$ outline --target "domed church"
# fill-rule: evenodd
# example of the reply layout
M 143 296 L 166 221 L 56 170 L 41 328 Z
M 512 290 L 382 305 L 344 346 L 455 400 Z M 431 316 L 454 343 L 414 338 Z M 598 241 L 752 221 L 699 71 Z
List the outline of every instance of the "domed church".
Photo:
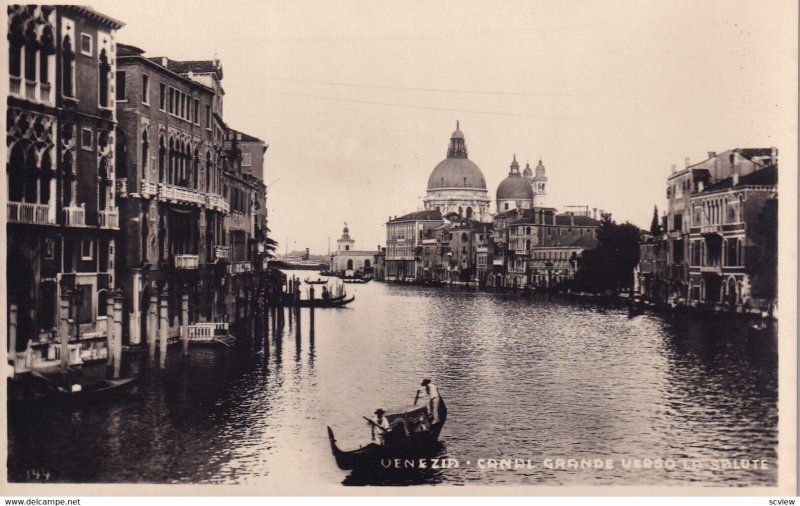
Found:
M 530 182 L 527 177 L 523 177 L 519 170 L 519 165 L 514 154 L 510 169 L 509 175 L 499 184 L 496 195 L 496 199 L 497 211 L 500 213 L 516 209 L 531 209 L 534 204 L 534 192 Z M 526 175 L 530 170 L 529 165 L 526 169 Z
M 464 135 L 461 131 L 457 121 L 457 128 L 452 134 L 447 153 L 447 158 L 439 163 L 432 172 L 429 178 L 426 197 L 423 199 L 425 210 L 437 210 L 444 215 L 453 212 L 467 218 L 483 222 L 491 222 L 492 217 L 489 212 L 490 200 L 484 176 L 480 168 L 473 162 L 469 160 Z

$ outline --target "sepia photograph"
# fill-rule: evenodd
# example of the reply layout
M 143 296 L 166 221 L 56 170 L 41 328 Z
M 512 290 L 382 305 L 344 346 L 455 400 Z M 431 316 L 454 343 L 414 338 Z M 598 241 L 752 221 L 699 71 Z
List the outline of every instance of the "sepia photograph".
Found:
M 249 496 L 590 495 L 796 496 L 797 116 L 798 5 L 792 1 L 414 1 L 100 1 L 87 5 L 6 4 L 6 174 L 0 186 L 5 224 L 2 328 L 5 332 L 0 494 L 11 496 L 245 495 Z

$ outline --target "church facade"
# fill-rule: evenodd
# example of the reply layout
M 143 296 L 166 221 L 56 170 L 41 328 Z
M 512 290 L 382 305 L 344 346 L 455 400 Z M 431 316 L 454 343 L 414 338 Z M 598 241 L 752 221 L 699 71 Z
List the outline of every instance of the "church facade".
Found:
M 354 250 L 355 241 L 349 234 L 349 229 L 345 223 L 342 235 L 337 241 L 337 250 L 332 253 L 330 257 L 330 270 L 335 272 L 352 274 L 359 273 L 368 275 L 373 273 L 374 268 L 375 256 L 379 250 L 370 251 L 358 250 Z

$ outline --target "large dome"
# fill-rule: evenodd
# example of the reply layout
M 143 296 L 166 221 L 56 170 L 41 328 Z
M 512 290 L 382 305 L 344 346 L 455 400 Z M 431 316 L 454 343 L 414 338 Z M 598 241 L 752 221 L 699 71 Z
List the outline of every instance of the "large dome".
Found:
M 429 178 L 427 190 L 432 190 L 462 188 L 486 189 L 486 185 L 484 177 L 479 167 L 473 162 L 466 158 L 447 158 L 438 164 L 434 169 Z
M 529 182 L 517 172 L 508 176 L 499 184 L 496 196 L 497 200 L 533 200 L 534 197 L 532 188 Z
M 429 178 L 427 191 L 449 189 L 471 189 L 486 190 L 486 185 L 483 173 L 475 163 L 469 160 L 464 137 L 457 122 L 457 128 L 452 134 L 446 158 L 435 167 Z

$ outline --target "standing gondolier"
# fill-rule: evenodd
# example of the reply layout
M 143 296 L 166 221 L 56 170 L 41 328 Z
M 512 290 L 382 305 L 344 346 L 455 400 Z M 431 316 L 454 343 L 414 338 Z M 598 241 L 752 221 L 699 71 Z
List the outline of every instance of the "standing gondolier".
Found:
M 428 414 L 431 418 L 431 424 L 437 424 L 439 421 L 439 411 L 440 397 L 438 387 L 428 379 L 424 379 L 421 384 L 421 386 L 425 387 L 425 391 L 428 397 Z
M 375 440 L 376 430 L 377 429 L 379 441 L 382 446 L 385 446 L 384 433 L 391 431 L 391 427 L 387 419 L 383 416 L 386 411 L 380 408 L 375 411 L 375 414 L 370 421 L 371 431 L 371 436 L 373 441 Z

